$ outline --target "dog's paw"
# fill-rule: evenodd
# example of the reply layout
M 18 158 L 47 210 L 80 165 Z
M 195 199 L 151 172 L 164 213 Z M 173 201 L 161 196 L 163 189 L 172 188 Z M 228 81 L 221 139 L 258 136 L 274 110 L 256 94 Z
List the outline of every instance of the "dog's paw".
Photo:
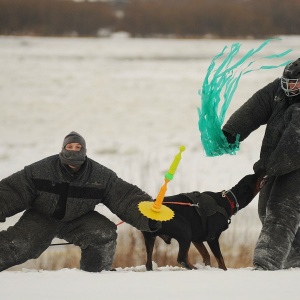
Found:
M 192 265 L 191 265 L 186 262 L 179 262 L 180 265 L 186 269 L 189 270 L 198 269 Z

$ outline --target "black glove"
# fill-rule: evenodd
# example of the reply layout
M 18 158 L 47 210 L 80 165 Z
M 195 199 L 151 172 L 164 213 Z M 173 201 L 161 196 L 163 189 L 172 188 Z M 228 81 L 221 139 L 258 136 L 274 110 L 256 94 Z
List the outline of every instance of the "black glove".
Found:
M 2 223 L 6 221 L 6 218 L 2 215 L 0 213 L 0 222 Z
M 151 219 L 149 219 L 148 222 L 149 228 L 151 232 L 154 232 L 158 230 L 162 227 L 162 222 L 160 221 L 155 220 Z
M 230 144 L 234 144 L 236 141 L 236 136 L 235 136 L 230 133 L 226 131 L 222 130 L 223 133 L 226 138 L 228 143 Z
M 260 160 L 256 162 L 253 166 L 254 173 L 259 176 L 265 176 L 266 174 L 265 164 L 263 160 L 261 158 Z

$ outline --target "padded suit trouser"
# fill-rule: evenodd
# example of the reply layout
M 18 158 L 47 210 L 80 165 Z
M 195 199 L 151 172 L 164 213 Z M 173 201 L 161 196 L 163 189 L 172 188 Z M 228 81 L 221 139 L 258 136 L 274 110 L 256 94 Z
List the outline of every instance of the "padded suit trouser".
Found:
M 55 237 L 63 239 L 81 248 L 81 254 L 80 269 L 91 272 L 99 272 L 103 270 L 110 270 L 115 252 L 117 235 L 116 230 L 117 226 L 104 216 L 95 211 L 86 214 L 72 221 L 66 222 L 51 219 L 31 209 L 26 211 L 15 225 L 8 228 L 7 230 L 0 232 L 0 271 L 25 262 L 30 259 L 38 258 L 49 246 Z
M 270 180 L 265 186 L 261 192 L 259 203 L 259 213 L 262 224 L 262 229 L 254 251 L 254 257 L 253 262 L 256 267 L 258 265 L 267 270 L 277 270 L 289 267 L 296 267 L 300 265 L 300 234 L 299 230 L 300 220 L 300 194 L 299 190 L 300 174 L 300 170 L 295 171 L 275 178 L 270 178 Z

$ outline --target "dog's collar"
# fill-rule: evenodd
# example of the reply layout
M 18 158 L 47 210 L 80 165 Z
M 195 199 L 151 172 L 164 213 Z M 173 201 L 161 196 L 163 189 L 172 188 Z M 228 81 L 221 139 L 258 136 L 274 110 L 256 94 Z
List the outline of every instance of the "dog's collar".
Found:
M 228 191 L 223 190 L 222 193 L 222 197 L 225 197 L 228 201 L 230 205 L 231 211 L 231 215 L 236 215 L 239 210 L 239 204 L 235 195 L 231 190 L 226 190 Z M 233 202 L 230 198 L 229 198 L 227 194 L 230 193 L 231 193 L 232 197 L 233 195 L 234 200 Z M 234 208 L 236 208 L 236 212 L 234 214 Z

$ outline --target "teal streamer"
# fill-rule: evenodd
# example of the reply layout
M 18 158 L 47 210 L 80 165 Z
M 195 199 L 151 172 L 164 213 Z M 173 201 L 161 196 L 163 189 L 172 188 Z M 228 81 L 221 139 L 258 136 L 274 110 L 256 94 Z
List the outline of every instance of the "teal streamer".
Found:
M 234 155 L 240 149 L 239 134 L 234 144 L 229 144 L 221 129 L 226 115 L 227 110 L 237 89 L 242 76 L 251 72 L 264 69 L 273 69 L 287 65 L 290 61 L 283 62 L 277 65 L 263 65 L 255 69 L 249 69 L 258 59 L 251 61 L 240 71 L 236 70 L 245 64 L 252 57 L 266 46 L 274 39 L 267 39 L 258 48 L 249 50 L 246 54 L 235 62 L 233 62 L 239 52 L 241 47 L 241 43 L 235 43 L 231 45 L 229 53 L 225 54 L 228 46 L 224 47 L 220 53 L 213 58 L 205 76 L 201 89 L 198 93 L 201 99 L 201 108 L 198 107 L 198 114 L 199 118 L 198 125 L 201 136 L 201 141 L 207 156 L 219 156 L 225 154 Z M 260 59 L 273 59 L 282 58 L 293 50 L 289 49 L 281 53 L 265 56 Z

